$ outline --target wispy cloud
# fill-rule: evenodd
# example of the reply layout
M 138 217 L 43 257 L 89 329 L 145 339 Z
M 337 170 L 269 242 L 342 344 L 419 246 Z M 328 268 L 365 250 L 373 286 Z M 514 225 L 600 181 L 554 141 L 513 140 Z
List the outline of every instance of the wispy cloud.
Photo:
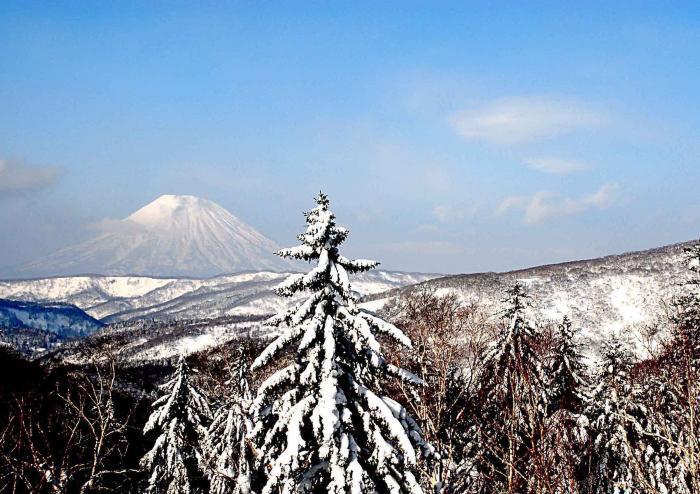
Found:
M 527 198 L 522 196 L 509 196 L 502 200 L 496 210 L 496 215 L 503 215 L 512 210 L 517 209 L 521 207 L 527 203 Z
M 46 167 L 28 166 L 20 162 L 9 160 L 0 159 L 0 198 L 35 191 L 51 185 L 56 182 L 60 175 L 60 169 L 53 167 Z
M 451 255 L 460 254 L 465 251 L 464 247 L 455 243 L 447 241 L 405 241 L 407 242 L 388 243 L 380 245 L 385 251 L 396 254 L 425 255 Z
M 452 115 L 451 122 L 455 131 L 465 139 L 478 140 L 502 144 L 515 143 L 545 139 L 577 130 L 596 128 L 604 125 L 610 120 L 605 114 L 574 100 L 564 98 L 535 96 L 518 96 L 498 99 L 480 106 L 463 110 Z
M 474 217 L 477 213 L 477 207 L 465 205 L 458 206 L 442 205 L 437 205 L 433 208 L 432 213 L 433 217 L 440 223 L 444 223 L 461 220 Z
M 439 226 L 435 224 L 421 224 L 416 227 L 412 232 L 416 234 L 423 235 L 433 235 L 437 234 L 440 230 Z
M 613 183 L 603 184 L 596 192 L 577 198 L 568 198 L 556 193 L 541 191 L 530 197 L 522 196 L 513 196 L 505 198 L 497 208 L 496 214 L 501 215 L 513 210 L 524 210 L 523 223 L 528 224 L 538 224 L 554 218 L 579 214 L 594 209 L 602 210 L 610 206 L 615 200 L 617 194 L 618 186 Z
M 432 212 L 434 217 L 440 222 L 444 223 L 448 221 L 452 214 L 452 209 L 448 206 L 439 205 L 434 207 Z
M 543 172 L 559 175 L 567 175 L 579 172 L 584 171 L 590 168 L 589 164 L 583 161 L 557 158 L 553 157 L 542 157 L 540 158 L 534 158 L 525 160 L 525 163 L 529 168 Z

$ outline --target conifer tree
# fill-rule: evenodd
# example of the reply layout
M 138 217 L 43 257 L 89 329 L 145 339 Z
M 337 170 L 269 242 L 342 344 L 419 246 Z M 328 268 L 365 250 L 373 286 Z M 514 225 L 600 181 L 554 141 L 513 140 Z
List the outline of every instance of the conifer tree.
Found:
M 539 448 L 540 455 L 533 460 L 538 462 L 537 469 L 539 474 L 547 479 L 547 492 L 559 494 L 575 494 L 579 492 L 577 480 L 585 475 L 587 466 L 585 455 L 581 454 L 588 442 L 589 423 L 583 412 L 587 403 L 586 393 L 588 382 L 584 360 L 578 344 L 574 339 L 575 331 L 569 319 L 566 315 L 558 326 L 552 339 L 547 364 L 547 405 L 546 416 L 542 424 L 542 435 Z
M 677 353 L 676 357 L 689 361 L 693 372 L 697 373 L 700 369 L 700 242 L 685 249 L 685 259 L 689 269 L 694 275 L 685 286 L 684 293 L 674 301 L 674 312 L 672 316 L 673 327 L 672 336 L 672 346 L 671 350 Z
M 534 347 L 536 330 L 525 314 L 530 304 L 529 297 L 524 287 L 517 282 L 507 293 L 503 330 L 487 355 L 480 390 L 478 421 L 475 425 L 473 452 L 485 483 L 496 491 L 518 492 L 524 489 L 526 484 L 536 480 L 532 473 L 529 457 L 535 451 L 548 397 L 546 391 L 546 375 L 541 361 Z
M 348 275 L 373 269 L 379 263 L 365 260 L 350 260 L 339 253 L 339 247 L 348 236 L 348 230 L 337 225 L 326 195 L 320 192 L 315 199 L 317 206 L 305 214 L 307 226 L 305 233 L 299 235 L 300 245 L 278 252 L 283 257 L 317 263 L 309 273 L 292 275 L 275 290 L 279 295 L 287 297 L 309 291 L 308 298 L 291 309 L 269 320 L 267 324 L 278 329 L 279 335 L 254 362 L 253 369 L 261 369 L 286 355 L 285 365 L 266 379 L 260 386 L 252 408 L 254 419 L 253 438 L 260 456 L 261 494 L 321 493 L 325 494 L 396 493 L 422 493 L 414 473 L 420 450 L 429 451 L 415 422 L 400 404 L 382 395 L 382 381 L 390 376 L 416 383 L 421 381 L 407 372 L 386 362 L 377 335 L 387 337 L 404 346 L 410 346 L 411 342 L 398 328 L 357 307 Z
M 647 488 L 639 490 L 665 494 L 690 494 L 696 492 L 700 484 L 700 479 L 692 479 L 696 476 L 690 473 L 693 463 L 692 454 L 698 460 L 698 438 L 689 437 L 693 433 L 687 434 L 684 410 L 686 406 L 678 400 L 678 396 L 674 391 L 676 375 L 667 373 L 667 369 L 661 369 L 659 373 L 646 376 L 638 391 L 643 406 L 637 407 L 638 415 L 635 419 L 641 430 L 635 450 L 636 456 L 635 471 L 637 483 Z
M 700 393 L 700 294 L 698 290 L 700 283 L 700 242 L 685 249 L 685 261 L 694 275 L 684 287 L 684 292 L 674 300 L 670 338 L 656 362 L 658 366 L 641 387 L 641 392 L 651 411 L 645 426 L 646 447 L 643 453 L 643 460 L 649 467 L 646 471 L 646 478 L 656 491 L 682 494 L 700 492 Z
M 249 414 L 252 398 L 248 381 L 247 363 L 241 350 L 235 362 L 233 376 L 227 383 L 231 389 L 231 396 L 227 402 L 217 410 L 207 433 L 204 453 L 210 476 L 210 494 L 246 494 L 250 492 L 250 465 L 251 461 L 246 442 L 247 435 L 252 429 Z
M 575 331 L 569 318 L 566 315 L 558 326 L 552 355 L 548 367 L 548 387 L 549 401 L 548 414 L 550 415 L 561 409 L 576 413 L 582 412 L 586 401 L 585 390 L 587 385 L 586 370 L 579 344 L 574 341 Z
M 637 492 L 634 474 L 636 440 L 643 429 L 638 419 L 641 410 L 635 401 L 629 375 L 633 362 L 632 354 L 626 349 L 618 338 L 614 337 L 605 342 L 602 351 L 602 360 L 599 374 L 597 378 L 599 383 L 591 394 L 591 400 L 586 412 L 591 424 L 592 442 L 592 469 L 589 473 L 590 491 L 598 493 L 630 494 Z
M 174 375 L 169 381 L 159 387 L 163 395 L 153 403 L 154 410 L 143 429 L 146 434 L 154 432 L 158 434 L 153 447 L 141 460 L 141 464 L 149 473 L 147 493 L 187 494 L 205 492 L 206 483 L 201 471 L 201 454 L 200 445 L 205 438 L 206 428 L 210 413 L 206 398 L 190 380 L 190 371 L 184 356 L 180 356 Z

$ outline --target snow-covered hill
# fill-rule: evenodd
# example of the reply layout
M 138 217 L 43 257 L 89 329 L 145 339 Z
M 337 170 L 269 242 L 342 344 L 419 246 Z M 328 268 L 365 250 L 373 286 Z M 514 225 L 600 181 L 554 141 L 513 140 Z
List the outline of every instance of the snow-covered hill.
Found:
M 278 297 L 272 290 L 290 273 L 252 272 L 204 279 L 182 278 L 160 278 L 129 276 L 80 276 L 25 280 L 0 281 L 0 295 L 45 303 L 66 302 L 85 308 L 89 314 L 111 324 L 84 342 L 61 347 L 60 358 L 78 362 L 96 341 L 112 341 L 119 349 L 119 357 L 132 362 L 165 358 L 181 353 L 187 354 L 223 344 L 242 334 L 261 334 L 260 320 L 286 307 L 295 301 Z M 427 280 L 438 275 L 379 271 L 371 271 L 354 277 L 353 287 L 359 295 L 369 296 Z M 16 347 L 18 341 L 11 341 Z
M 503 273 L 489 273 L 458 275 L 438 278 L 388 294 L 372 297 L 374 300 L 367 305 L 377 309 L 401 293 L 424 288 L 435 290 L 440 294 L 455 293 L 464 301 L 474 302 L 495 318 L 503 308 L 501 302 L 505 290 L 518 280 L 527 286 L 534 302 L 534 315 L 544 321 L 558 321 L 567 314 L 581 330 L 581 337 L 587 345 L 588 353 L 595 354 L 602 340 L 612 333 L 618 333 L 637 349 L 638 353 L 644 352 L 644 330 L 653 325 L 664 328 L 669 302 L 684 289 L 683 284 L 690 278 L 683 250 L 694 241 L 645 251 L 611 256 L 595 259 L 543 266 Z
M 0 299 L 0 328 L 10 331 L 20 329 L 32 329 L 55 334 L 59 339 L 86 336 L 103 327 L 101 323 L 75 306 L 64 304 L 43 304 L 21 301 L 6 300 Z
M 206 319 L 230 316 L 252 316 L 270 314 L 285 306 L 289 302 L 274 294 L 272 289 L 290 274 L 267 271 L 262 271 L 220 276 L 206 279 L 184 278 L 158 278 L 138 276 L 79 276 L 24 280 L 0 281 L 0 297 L 47 303 L 59 302 L 72 304 L 81 308 L 94 317 L 109 322 L 142 318 L 175 319 Z M 354 277 L 353 288 L 362 296 L 375 294 L 428 280 L 438 275 L 379 271 L 371 271 Z
M 243 222 L 214 202 L 192 196 L 164 195 L 122 220 L 110 222 L 106 231 L 97 237 L 82 243 L 62 249 L 49 256 L 19 267 L 13 274 L 17 276 L 49 276 L 88 273 L 111 274 L 133 274 L 157 276 L 190 276 L 203 277 L 249 270 L 287 271 L 292 265 L 273 254 L 279 248 L 274 242 Z

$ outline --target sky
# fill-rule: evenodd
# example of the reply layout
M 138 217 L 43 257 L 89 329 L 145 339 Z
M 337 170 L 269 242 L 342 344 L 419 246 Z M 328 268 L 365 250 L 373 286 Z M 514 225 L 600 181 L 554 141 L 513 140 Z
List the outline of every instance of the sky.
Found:
M 9 267 L 99 234 L 95 225 L 126 216 L 162 194 L 191 194 L 215 201 L 280 244 L 293 245 L 317 190 L 328 193 L 340 223 L 350 228 L 348 255 L 378 259 L 386 269 L 448 273 L 498 271 L 642 249 L 698 238 L 700 227 L 700 4 L 696 2 L 90 2 L 4 2 L 0 6 L 0 278 Z

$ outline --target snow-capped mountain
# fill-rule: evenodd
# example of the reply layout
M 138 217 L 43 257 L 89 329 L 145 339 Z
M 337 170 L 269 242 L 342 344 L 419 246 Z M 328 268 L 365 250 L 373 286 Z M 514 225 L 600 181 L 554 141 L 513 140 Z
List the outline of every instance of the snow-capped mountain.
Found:
M 278 296 L 271 290 L 283 281 L 290 273 L 262 271 L 235 274 L 202 279 L 188 278 L 160 278 L 137 276 L 78 276 L 25 280 L 0 281 L 0 297 L 26 300 L 44 303 L 69 303 L 82 308 L 93 317 L 110 322 L 144 318 L 173 319 L 207 319 L 230 316 L 252 316 L 272 313 L 287 305 L 290 301 Z M 353 289 L 363 296 L 375 294 L 428 280 L 439 275 L 379 271 L 371 271 L 353 276 Z
M 109 274 L 135 274 L 157 276 L 185 276 L 204 277 L 250 270 L 288 271 L 291 264 L 273 254 L 278 248 L 277 244 L 237 218 L 225 209 L 212 201 L 185 195 L 163 195 L 124 219 L 109 223 L 109 229 L 95 238 L 76 245 L 64 248 L 44 258 L 21 266 L 16 272 L 16 276 L 50 276 L 88 273 Z
M 683 249 L 696 242 L 687 242 L 644 251 L 537 267 L 502 273 L 478 273 L 435 278 L 420 284 L 403 288 L 394 292 L 375 296 L 366 305 L 376 310 L 402 293 L 423 289 L 435 290 L 439 294 L 455 293 L 464 302 L 473 302 L 494 318 L 498 317 L 503 308 L 502 300 L 506 289 L 518 281 L 527 287 L 533 301 L 532 314 L 542 322 L 558 322 L 567 314 L 581 331 L 580 336 L 586 345 L 587 353 L 595 354 L 602 341 L 613 333 L 618 334 L 642 355 L 647 344 L 645 333 L 651 326 L 663 330 L 667 325 L 669 308 L 674 298 L 688 287 L 683 285 L 691 278 Z

